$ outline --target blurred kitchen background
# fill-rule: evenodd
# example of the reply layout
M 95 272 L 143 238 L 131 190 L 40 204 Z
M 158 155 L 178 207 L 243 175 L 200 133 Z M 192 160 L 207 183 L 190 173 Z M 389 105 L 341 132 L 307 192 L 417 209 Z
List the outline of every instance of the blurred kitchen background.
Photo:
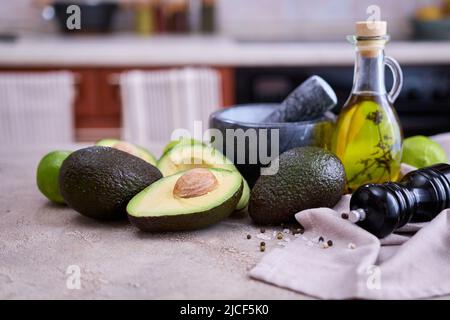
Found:
M 381 8 L 381 19 L 388 21 L 388 30 L 392 38 L 386 53 L 399 60 L 404 72 L 404 88 L 395 105 L 407 136 L 418 134 L 434 134 L 450 130 L 450 1 L 434 0 L 199 0 L 71 0 L 1 0 L 0 10 L 0 143 L 92 141 L 107 137 L 120 137 L 143 144 L 148 140 L 167 141 L 172 130 L 179 127 L 191 128 L 193 119 L 207 121 L 209 113 L 219 108 L 236 104 L 280 101 L 294 88 L 310 75 L 318 74 L 331 84 L 339 98 L 337 113 L 350 92 L 353 75 L 354 47 L 345 41 L 345 36 L 353 33 L 354 21 L 368 19 L 366 9 L 372 4 Z M 67 6 L 77 4 L 81 9 L 81 30 L 67 29 Z M 388 81 L 390 87 L 390 73 L 386 72 Z

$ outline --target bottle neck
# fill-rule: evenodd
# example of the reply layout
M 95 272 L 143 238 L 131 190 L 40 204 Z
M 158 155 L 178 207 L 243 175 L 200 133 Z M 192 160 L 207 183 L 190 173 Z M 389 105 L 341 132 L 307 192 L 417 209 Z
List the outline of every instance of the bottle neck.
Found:
M 353 94 L 372 94 L 381 95 L 386 94 L 384 71 L 385 70 L 384 51 L 384 47 L 373 48 L 369 50 L 361 48 L 357 46 L 356 51 L 356 56 L 354 72 L 354 79 L 352 91 Z

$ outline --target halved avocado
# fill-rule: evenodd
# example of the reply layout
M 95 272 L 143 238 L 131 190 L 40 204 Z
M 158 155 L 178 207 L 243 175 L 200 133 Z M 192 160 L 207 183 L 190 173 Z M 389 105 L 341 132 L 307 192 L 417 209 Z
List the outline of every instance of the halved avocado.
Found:
M 177 140 L 173 140 L 167 143 L 164 148 L 162 154 L 164 156 L 166 154 L 176 146 L 179 145 L 197 145 L 195 144 L 202 145 L 206 145 L 202 142 L 191 138 L 186 138 L 184 137 Z
M 232 171 L 238 171 L 235 165 L 224 155 L 219 150 L 200 143 L 195 144 L 185 143 L 181 143 L 176 145 L 165 154 L 161 158 L 158 163 L 158 168 L 164 176 L 169 176 L 179 172 L 195 168 L 220 168 Z M 243 179 L 244 184 L 243 189 L 242 196 L 235 210 L 241 210 L 246 208 L 248 204 L 250 196 L 250 189 L 247 182 Z
M 157 165 L 157 161 L 155 157 L 146 149 L 137 145 L 124 141 L 116 139 L 104 139 L 99 141 L 94 145 L 99 146 L 112 147 L 131 154 L 138 157 L 155 166 Z
M 164 176 L 169 176 L 179 172 L 195 168 L 220 168 L 232 171 L 236 171 L 237 170 L 233 163 L 219 151 L 214 148 L 200 144 L 191 145 L 189 144 L 179 144 L 174 147 L 163 156 L 159 161 L 157 166 L 163 175 Z
M 165 177 L 151 185 L 132 198 L 127 207 L 128 216 L 131 223 L 143 231 L 178 231 L 200 229 L 216 223 L 230 215 L 234 210 L 242 194 L 243 182 L 241 175 L 236 171 L 231 171 L 215 168 L 197 168 Z
M 247 182 L 244 178 L 243 181 L 243 190 L 242 195 L 235 209 L 235 210 L 240 211 L 246 209 L 248 205 L 250 197 L 250 193 L 251 191 Z

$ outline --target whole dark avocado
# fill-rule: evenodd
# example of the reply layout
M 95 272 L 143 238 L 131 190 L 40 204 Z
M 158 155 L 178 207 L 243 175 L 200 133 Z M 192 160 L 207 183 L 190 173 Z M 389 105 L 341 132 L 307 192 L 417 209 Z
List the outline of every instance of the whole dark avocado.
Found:
M 273 175 L 261 175 L 257 181 L 251 193 L 249 205 L 249 213 L 254 222 L 258 224 L 273 225 L 288 222 L 293 219 L 294 215 L 301 210 L 320 207 L 332 207 L 339 201 L 345 189 L 345 173 L 343 165 L 335 155 L 324 149 L 316 147 L 302 147 L 289 150 L 279 156 L 279 168 L 277 173 Z
M 156 167 L 141 159 L 128 153 L 109 147 L 93 146 L 73 152 L 63 163 L 60 171 L 59 184 L 62 196 L 68 205 L 83 215 L 96 219 L 107 220 L 122 218 L 126 218 L 126 206 L 132 197 L 162 177 L 161 173 Z

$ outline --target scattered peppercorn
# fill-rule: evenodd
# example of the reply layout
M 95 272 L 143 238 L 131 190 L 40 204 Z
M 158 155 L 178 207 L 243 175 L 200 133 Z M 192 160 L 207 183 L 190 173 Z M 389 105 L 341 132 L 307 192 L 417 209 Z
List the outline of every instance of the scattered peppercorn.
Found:
M 342 219 L 348 220 L 349 218 L 349 214 L 347 213 L 342 213 L 341 215 Z
M 332 240 L 328 240 L 327 242 L 328 246 L 331 246 L 329 247 L 333 246 L 333 241 Z
M 260 251 L 263 252 L 265 251 L 265 245 L 260 245 Z
M 251 235 L 249 234 L 247 234 L 247 239 L 251 239 Z
M 304 229 L 300 228 L 295 228 L 297 229 L 292 230 L 292 234 L 302 234 L 304 233 Z
M 261 233 L 265 233 L 265 229 L 263 228 L 261 228 L 260 231 Z
M 261 246 L 265 246 L 265 242 L 261 242 L 260 245 Z
M 283 239 L 283 233 L 279 232 L 277 234 L 277 239 L 279 240 Z
M 318 240 L 319 242 L 323 242 L 324 240 L 324 239 L 321 235 Z

